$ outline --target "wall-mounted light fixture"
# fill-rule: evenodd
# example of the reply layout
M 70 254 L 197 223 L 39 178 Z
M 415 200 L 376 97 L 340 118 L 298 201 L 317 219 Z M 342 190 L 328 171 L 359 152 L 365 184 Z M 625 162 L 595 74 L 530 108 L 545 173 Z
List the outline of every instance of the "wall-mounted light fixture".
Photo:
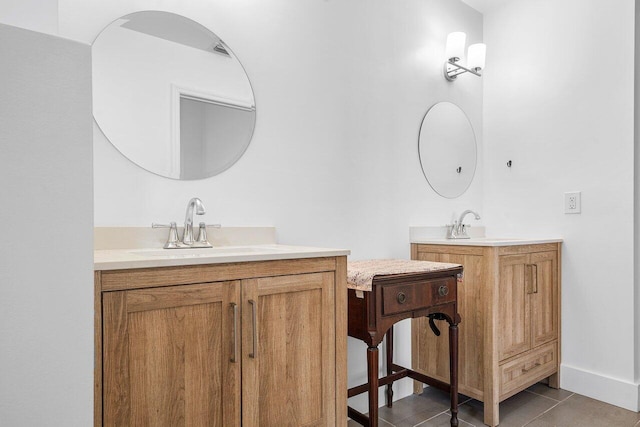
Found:
M 480 71 L 485 68 L 486 45 L 482 43 L 473 44 L 469 46 L 466 66 L 461 65 L 461 59 L 464 55 L 466 36 L 465 32 L 454 32 L 447 35 L 446 50 L 446 60 L 444 66 L 444 72 L 445 78 L 449 81 L 454 81 L 458 75 L 468 72 L 477 76 L 481 77 Z

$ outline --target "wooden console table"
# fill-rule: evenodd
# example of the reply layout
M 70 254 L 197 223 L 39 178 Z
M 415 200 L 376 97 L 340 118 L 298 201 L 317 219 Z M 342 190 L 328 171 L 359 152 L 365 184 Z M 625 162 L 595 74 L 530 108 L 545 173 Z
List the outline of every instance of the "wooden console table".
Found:
M 348 262 L 348 335 L 363 341 L 368 344 L 367 357 L 368 382 L 348 389 L 348 398 L 368 391 L 369 405 L 369 417 L 348 406 L 348 414 L 350 418 L 364 426 L 378 427 L 378 387 L 386 385 L 386 405 L 392 407 L 392 385 L 394 381 L 407 377 L 449 392 L 451 397 L 451 426 L 458 426 L 457 412 L 458 400 L 457 382 L 458 338 L 458 324 L 461 320 L 457 310 L 457 284 L 462 275 L 462 265 L 423 261 L 395 260 L 369 260 Z M 450 384 L 393 363 L 393 325 L 400 320 L 427 316 L 432 329 L 439 336 L 439 332 L 433 320 L 446 320 L 449 324 Z M 378 379 L 378 347 L 386 334 L 387 376 Z

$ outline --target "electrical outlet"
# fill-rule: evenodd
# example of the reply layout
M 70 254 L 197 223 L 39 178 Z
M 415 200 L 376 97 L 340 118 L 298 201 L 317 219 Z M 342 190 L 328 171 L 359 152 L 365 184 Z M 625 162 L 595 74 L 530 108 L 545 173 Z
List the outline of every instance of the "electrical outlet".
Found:
M 568 192 L 564 193 L 564 198 L 565 214 L 581 214 L 581 192 Z

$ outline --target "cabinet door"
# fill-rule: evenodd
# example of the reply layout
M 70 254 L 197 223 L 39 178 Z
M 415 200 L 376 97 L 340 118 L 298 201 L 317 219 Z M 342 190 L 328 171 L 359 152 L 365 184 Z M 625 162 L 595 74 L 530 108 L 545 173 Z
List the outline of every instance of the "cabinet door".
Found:
M 246 280 L 242 282 L 243 337 L 242 342 L 242 418 L 244 427 L 331 426 L 336 425 L 335 412 L 335 346 L 334 273 L 314 273 L 288 276 Z
M 532 346 L 535 347 L 558 338 L 558 301 L 557 252 L 541 252 L 530 254 L 530 262 L 533 266 L 533 281 L 532 292 L 530 296 L 532 339 Z
M 497 311 L 497 332 L 496 336 L 498 341 L 499 361 L 520 353 L 529 349 L 531 344 L 530 313 L 528 306 L 528 294 L 530 285 L 531 269 L 528 263 L 528 255 L 505 255 L 499 257 L 499 277 L 497 293 L 498 306 Z
M 104 403 L 103 426 L 240 426 L 240 364 L 239 355 L 232 361 L 234 354 L 234 303 L 238 308 L 240 287 L 239 281 L 177 286 L 103 293 L 103 399 Z

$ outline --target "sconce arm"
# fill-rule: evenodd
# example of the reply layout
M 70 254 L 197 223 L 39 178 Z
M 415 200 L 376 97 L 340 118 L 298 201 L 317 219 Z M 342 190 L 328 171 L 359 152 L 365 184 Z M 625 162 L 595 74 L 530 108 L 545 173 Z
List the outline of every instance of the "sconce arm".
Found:
M 465 67 L 450 59 L 450 60 L 446 61 L 444 65 L 444 70 L 445 78 L 449 81 L 454 81 L 458 75 L 468 72 L 479 77 L 483 76 L 479 72 Z M 449 67 L 456 67 L 451 70 Z

